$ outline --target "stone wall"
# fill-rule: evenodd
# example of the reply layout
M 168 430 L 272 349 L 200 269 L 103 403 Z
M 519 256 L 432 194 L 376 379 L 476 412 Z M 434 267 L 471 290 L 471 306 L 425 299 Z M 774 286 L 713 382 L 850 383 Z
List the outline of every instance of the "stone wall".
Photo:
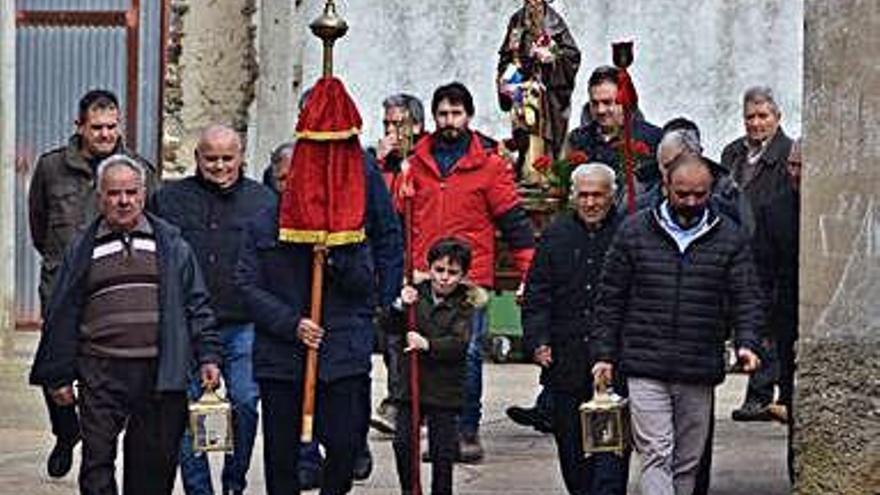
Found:
M 880 494 L 880 303 L 880 136 L 880 66 L 876 63 L 880 45 L 880 8 L 874 0 L 841 0 L 834 2 L 807 0 L 805 10 L 804 134 L 805 138 L 801 251 L 801 339 L 799 347 L 796 405 L 797 492 L 804 494 Z
M 211 123 L 227 123 L 243 133 L 247 132 L 250 106 L 253 100 L 258 71 L 256 60 L 254 16 L 257 0 L 173 0 L 171 9 L 169 61 L 166 73 L 165 118 L 163 144 L 164 173 L 166 177 L 182 175 L 191 170 L 194 164 L 192 154 L 199 129 Z

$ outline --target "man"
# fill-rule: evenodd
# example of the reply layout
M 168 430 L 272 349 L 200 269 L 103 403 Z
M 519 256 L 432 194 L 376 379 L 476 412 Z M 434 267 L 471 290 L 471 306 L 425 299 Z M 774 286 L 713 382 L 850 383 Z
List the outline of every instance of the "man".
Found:
M 413 203 L 413 244 L 411 248 L 416 270 L 425 271 L 428 247 L 441 237 L 457 237 L 469 243 L 474 255 L 469 280 L 485 288 L 492 288 L 494 281 L 495 249 L 495 232 L 498 228 L 506 242 L 516 267 L 522 275 L 528 270 L 534 248 L 534 240 L 530 223 L 520 203 L 511 172 L 504 160 L 494 151 L 496 144 L 468 127 L 474 112 L 473 97 L 462 83 L 454 82 L 438 88 L 433 95 L 431 108 L 435 121 L 435 132 L 417 143 L 398 195 L 398 210 L 403 211 L 402 196 L 410 195 Z M 464 462 L 478 462 L 484 457 L 478 434 L 481 415 L 482 378 L 482 346 L 487 324 L 486 309 L 475 311 L 467 355 L 465 386 L 465 402 L 460 423 L 460 460 Z
M 195 149 L 196 175 L 166 185 L 151 198 L 150 209 L 159 216 L 177 226 L 197 256 L 211 295 L 211 307 L 217 319 L 222 343 L 223 362 L 222 371 L 228 397 L 234 412 L 233 432 L 234 450 L 225 456 L 222 480 L 223 494 L 243 494 L 258 423 L 258 391 L 252 370 L 253 325 L 244 309 L 242 298 L 231 277 L 237 262 L 243 224 L 253 215 L 274 204 L 274 195 L 265 187 L 242 174 L 244 146 L 238 133 L 225 125 L 210 125 L 201 132 Z M 208 457 L 192 452 L 192 434 L 188 431 L 181 441 L 181 478 L 187 495 L 213 495 Z M 189 391 L 190 400 L 197 401 L 203 392 L 200 382 L 194 376 Z
M 618 202 L 622 202 L 625 191 L 623 187 L 626 179 L 623 158 L 623 132 L 625 117 L 622 105 L 617 102 L 618 88 L 618 69 L 608 66 L 601 66 L 594 70 L 588 81 L 588 87 L 590 122 L 575 129 L 568 135 L 568 149 L 585 152 L 590 160 L 608 164 L 614 169 L 618 177 Z M 640 112 L 634 112 L 632 119 L 632 141 L 635 154 L 635 178 L 638 182 L 639 191 L 646 189 L 660 180 L 655 159 L 656 147 L 662 135 L 662 131 L 638 116 Z
M 200 379 L 210 388 L 219 384 L 219 339 L 196 257 L 174 227 L 144 211 L 147 173 L 140 163 L 124 155 L 114 155 L 101 162 L 96 171 L 100 216 L 74 241 L 66 253 L 50 303 L 44 328 L 29 380 L 50 390 L 53 400 L 62 405 L 79 404 L 83 445 L 79 479 L 81 494 L 118 494 L 114 469 L 118 434 L 125 430 L 124 447 L 123 490 L 124 494 L 172 494 L 180 442 L 187 420 L 186 392 L 190 362 L 200 363 Z M 78 380 L 79 397 L 74 397 L 73 381 Z
M 785 163 L 790 151 L 792 141 L 785 133 L 780 124 L 782 115 L 771 88 L 757 85 L 746 90 L 743 99 L 743 112 L 745 135 L 728 144 L 722 152 L 721 165 L 732 173 L 735 181 L 748 199 L 751 208 L 754 213 L 770 198 L 785 189 L 788 185 L 785 169 Z M 754 233 L 754 220 L 750 219 L 745 225 L 750 235 Z
M 326 453 L 320 493 L 343 494 L 351 489 L 357 454 L 362 447 L 369 414 L 369 374 L 374 335 L 372 319 L 376 306 L 388 308 L 398 294 L 402 277 L 402 251 L 399 224 L 386 188 L 376 166 L 365 153 L 364 167 L 367 191 L 365 229 L 369 242 L 330 248 L 325 271 L 322 326 L 307 318 L 310 296 L 312 246 L 278 242 L 278 206 L 272 206 L 252 218 L 246 229 L 245 238 L 235 276 L 245 304 L 256 325 L 254 348 L 254 373 L 258 383 L 262 400 L 265 476 L 268 494 L 300 493 L 299 436 L 306 346 L 319 350 L 318 380 L 316 394 L 315 432 Z
M 29 221 L 32 242 L 41 257 L 39 293 L 41 305 L 41 315 L 45 318 L 58 269 L 61 263 L 64 250 L 76 234 L 84 230 L 97 215 L 95 196 L 95 171 L 99 162 L 112 154 L 125 154 L 131 156 L 143 166 L 147 174 L 146 185 L 149 191 L 156 187 L 156 175 L 154 166 L 125 148 L 120 131 L 120 108 L 116 96 L 110 91 L 99 89 L 87 92 L 79 101 L 75 133 L 64 147 L 60 147 L 41 155 L 36 163 L 29 189 Z M 48 474 L 53 477 L 62 477 L 71 469 L 73 448 L 80 439 L 75 407 L 71 405 L 60 406 L 43 391 L 56 443 L 48 459 Z
M 798 278 L 801 148 L 801 140 L 794 140 L 786 165 L 790 186 L 779 193 L 760 209 L 756 217 L 755 256 L 761 283 L 769 297 L 768 330 L 774 343 L 779 369 L 779 399 L 777 404 L 770 404 L 767 412 L 775 419 L 789 424 L 788 453 L 789 477 L 793 479 L 791 432 L 795 362 L 795 345 L 798 338 Z
M 616 179 L 613 170 L 605 164 L 589 163 L 577 167 L 572 173 L 572 200 L 575 211 L 561 215 L 544 231 L 527 279 L 522 317 L 525 346 L 535 362 L 542 367 L 542 382 L 552 395 L 554 432 L 562 475 L 569 493 L 581 495 L 598 494 L 622 494 L 626 492 L 628 459 L 607 453 L 584 458 L 578 406 L 592 396 L 593 385 L 589 371 L 588 340 L 594 321 L 594 304 L 602 262 L 622 216 L 613 208 Z
M 668 199 L 655 208 L 641 211 L 622 224 L 605 260 L 597 309 L 598 320 L 592 351 L 597 360 L 593 368 L 594 379 L 608 382 L 616 373 L 624 375 L 629 393 L 634 445 L 642 458 L 640 484 L 643 493 L 663 495 L 691 495 L 709 429 L 713 388 L 724 379 L 724 342 L 730 325 L 734 328 L 737 354 L 747 372 L 758 367 L 756 336 L 762 322 L 761 297 L 747 236 L 727 218 L 717 215 L 709 203 L 712 175 L 708 165 L 698 156 L 684 155 L 670 165 L 668 173 Z
M 752 212 L 757 212 L 768 200 L 789 187 L 786 172 L 786 160 L 790 152 L 792 141 L 781 128 L 781 112 L 771 89 L 763 86 L 758 86 L 747 89 L 743 98 L 743 113 L 746 135 L 725 146 L 722 155 L 722 165 L 732 172 L 734 178 L 748 200 Z M 772 419 L 767 408 L 773 400 L 774 385 L 777 381 L 775 359 L 772 342 L 767 341 L 765 348 L 765 366 L 750 377 L 744 401 L 740 408 L 733 411 L 732 416 L 735 421 L 764 421 Z M 750 235 L 755 235 L 755 218 L 748 218 L 744 225 Z
M 419 99 L 411 95 L 402 93 L 388 96 L 383 102 L 384 116 L 383 120 L 384 136 L 380 139 L 377 147 L 367 151 L 376 155 L 384 180 L 390 191 L 395 191 L 401 170 L 401 165 L 404 159 L 402 147 L 408 147 L 407 155 L 411 155 L 414 146 L 424 135 L 424 107 Z M 387 392 L 370 421 L 371 426 L 384 433 L 393 433 L 397 412 L 396 402 L 402 400 L 404 383 L 399 371 L 399 363 L 402 357 L 398 351 L 401 347 L 401 336 L 381 327 L 382 336 L 383 358 L 387 372 Z
M 513 135 L 519 154 L 516 171 L 521 172 L 528 147 L 530 134 L 535 134 L 545 142 L 546 154 L 553 156 L 560 154 L 567 133 L 571 99 L 581 58 L 580 51 L 563 18 L 544 0 L 524 0 L 523 6 L 511 16 L 503 42 L 498 52 L 499 56 L 496 72 L 499 101 L 502 111 L 510 111 L 513 107 Z M 523 82 L 537 83 L 544 86 L 539 109 L 541 113 L 540 128 L 533 129 L 523 114 Z

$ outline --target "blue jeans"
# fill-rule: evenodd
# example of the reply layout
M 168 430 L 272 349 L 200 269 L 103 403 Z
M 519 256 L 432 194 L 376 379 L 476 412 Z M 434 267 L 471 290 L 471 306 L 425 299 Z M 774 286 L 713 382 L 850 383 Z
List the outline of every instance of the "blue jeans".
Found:
M 472 435 L 478 432 L 482 413 L 481 408 L 482 386 L 482 370 L 483 358 L 482 354 L 483 344 L 488 325 L 488 313 L 485 307 L 474 311 L 471 327 L 471 332 L 468 346 L 466 352 L 466 367 L 464 387 L 464 402 L 460 419 L 459 431 L 463 434 Z
M 233 409 L 234 446 L 233 453 L 225 456 L 222 474 L 222 483 L 224 490 L 244 490 L 258 422 L 258 412 L 257 405 L 259 398 L 258 388 L 253 376 L 252 353 L 254 338 L 254 327 L 252 323 L 223 325 L 219 329 L 223 346 L 223 363 L 221 369 L 228 396 Z M 192 451 L 192 437 L 188 429 L 182 440 L 180 456 L 181 474 L 185 491 L 188 495 L 213 495 L 213 490 L 209 465 L 206 455 Z M 202 393 L 200 379 L 197 372 L 190 380 L 189 395 L 192 400 L 196 400 Z

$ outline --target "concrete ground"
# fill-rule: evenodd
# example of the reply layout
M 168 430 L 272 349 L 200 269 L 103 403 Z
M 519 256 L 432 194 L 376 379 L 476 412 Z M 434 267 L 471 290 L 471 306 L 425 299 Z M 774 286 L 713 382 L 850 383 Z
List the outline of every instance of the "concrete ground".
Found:
M 454 473 L 457 493 L 470 495 L 493 494 L 565 494 L 556 459 L 552 437 L 515 425 L 506 418 L 504 411 L 508 405 L 528 405 L 536 394 L 537 368 L 523 364 L 487 365 L 485 369 L 485 398 L 482 437 L 486 453 L 486 460 L 479 466 L 457 465 Z M 62 479 L 51 479 L 45 472 L 45 461 L 52 444 L 46 413 L 37 389 L 26 386 L 26 378 L 38 334 L 34 332 L 18 332 L 6 347 L 0 364 L 0 495 L 76 494 L 76 475 L 79 452 L 77 447 L 73 472 Z M 745 384 L 744 376 L 731 376 L 717 391 L 717 421 L 714 456 L 712 494 L 719 495 L 749 494 L 780 495 L 790 493 L 785 464 L 786 429 L 782 425 L 767 423 L 733 423 L 729 412 L 739 404 Z M 392 494 L 398 491 L 389 437 L 371 431 L 370 443 L 375 459 L 373 474 L 367 481 L 356 484 L 353 494 Z M 248 493 L 264 493 L 261 442 L 258 438 L 249 479 Z M 384 395 L 384 366 L 376 358 L 373 385 L 375 403 Z M 636 482 L 638 462 L 634 460 L 630 478 L 630 493 L 638 493 Z M 216 468 L 222 463 L 220 456 L 213 456 L 212 463 Z M 219 487 L 219 469 L 214 469 L 215 486 Z M 423 480 L 428 481 L 428 465 L 424 465 Z M 176 493 L 183 493 L 178 485 Z

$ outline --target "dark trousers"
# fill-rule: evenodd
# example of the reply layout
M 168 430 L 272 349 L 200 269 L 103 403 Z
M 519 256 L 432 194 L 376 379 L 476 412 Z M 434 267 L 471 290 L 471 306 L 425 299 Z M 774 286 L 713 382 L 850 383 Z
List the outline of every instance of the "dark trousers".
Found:
M 446 495 L 452 493 L 453 477 L 453 464 L 456 456 L 458 433 L 458 409 L 426 406 L 421 406 L 420 411 L 427 424 L 428 431 L 429 451 L 432 461 L 431 495 Z M 398 476 L 402 492 L 411 493 L 412 480 L 411 461 L 412 449 L 420 447 L 411 445 L 411 409 L 408 403 L 401 406 L 398 412 L 393 445 Z
M 176 472 L 180 442 L 187 419 L 187 401 L 185 392 L 155 392 L 156 359 L 110 359 L 83 356 L 79 358 L 79 401 L 83 447 L 79 481 L 81 495 L 114 495 L 118 493 L 115 477 L 115 463 L 118 435 L 125 429 L 123 444 L 123 494 L 128 495 L 155 495 L 172 493 Z
M 53 435 L 57 437 L 58 441 L 64 443 L 71 443 L 76 439 L 80 432 L 79 419 L 74 405 L 69 405 L 65 406 L 59 405 L 52 399 L 48 390 L 44 388 L 43 393 L 49 416 Z
M 359 418 L 364 412 L 363 402 L 367 400 L 364 382 L 368 380 L 367 374 L 342 378 L 328 383 L 319 381 L 316 398 L 315 431 L 318 441 L 327 449 L 320 494 L 325 495 L 337 495 L 347 493 L 351 490 L 353 468 L 356 448 L 363 441 Z M 258 380 L 262 403 L 265 480 L 267 495 L 291 495 L 300 493 L 298 476 L 299 454 L 298 446 L 301 428 L 302 406 L 302 379 L 294 381 L 270 380 Z
M 745 402 L 762 406 L 768 405 L 773 401 L 774 395 L 774 387 L 777 383 L 779 375 L 779 367 L 776 341 L 768 339 L 763 342 L 763 351 L 761 358 L 761 366 L 749 376 Z
M 561 471 L 568 492 L 573 495 L 622 495 L 626 493 L 628 475 L 629 451 L 622 457 L 612 453 L 593 454 L 588 458 L 584 458 L 580 417 L 578 407 L 584 399 L 573 394 L 559 391 L 552 391 L 554 437 L 556 441 Z

